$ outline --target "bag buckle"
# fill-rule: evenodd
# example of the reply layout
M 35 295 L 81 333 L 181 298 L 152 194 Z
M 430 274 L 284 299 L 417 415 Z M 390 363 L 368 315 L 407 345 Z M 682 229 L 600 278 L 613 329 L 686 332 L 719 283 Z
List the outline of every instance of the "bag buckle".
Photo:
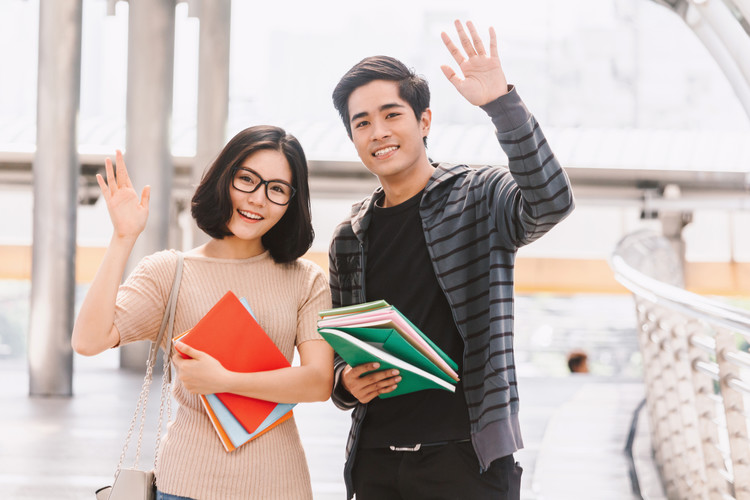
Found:
M 406 446 L 404 447 L 400 447 L 391 445 L 389 447 L 391 451 L 405 451 L 412 452 L 417 451 L 421 449 L 421 443 L 419 443 L 411 447 Z

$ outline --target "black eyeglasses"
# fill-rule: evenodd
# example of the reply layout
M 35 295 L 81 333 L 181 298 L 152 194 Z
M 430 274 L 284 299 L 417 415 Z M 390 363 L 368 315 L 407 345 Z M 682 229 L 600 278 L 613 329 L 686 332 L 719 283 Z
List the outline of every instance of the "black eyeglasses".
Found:
M 275 180 L 267 181 L 254 171 L 245 167 L 234 167 L 233 170 L 232 186 L 239 191 L 246 193 L 252 193 L 258 190 L 261 186 L 265 186 L 265 194 L 267 199 L 272 203 L 283 206 L 287 205 L 295 194 L 296 190 L 293 186 L 283 181 Z

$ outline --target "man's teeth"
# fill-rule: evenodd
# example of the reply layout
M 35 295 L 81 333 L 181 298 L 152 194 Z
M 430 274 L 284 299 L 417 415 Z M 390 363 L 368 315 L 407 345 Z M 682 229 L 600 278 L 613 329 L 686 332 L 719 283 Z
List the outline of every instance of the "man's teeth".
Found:
M 397 146 L 394 146 L 385 148 L 379 150 L 374 153 L 374 156 L 379 156 L 384 155 L 390 152 L 397 150 L 398 148 Z
M 262 218 L 261 216 L 254 214 L 250 212 L 246 212 L 241 210 L 239 210 L 239 213 L 245 217 L 250 218 L 256 220 L 261 220 Z

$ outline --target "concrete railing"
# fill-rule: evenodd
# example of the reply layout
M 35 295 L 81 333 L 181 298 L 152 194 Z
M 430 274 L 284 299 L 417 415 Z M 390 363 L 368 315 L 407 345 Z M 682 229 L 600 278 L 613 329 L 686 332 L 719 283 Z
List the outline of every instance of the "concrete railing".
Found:
M 643 362 L 652 449 L 664 490 L 670 499 L 750 499 L 750 443 L 748 436 L 750 397 L 750 313 L 683 290 L 682 263 L 666 238 L 652 232 L 638 232 L 626 237 L 619 243 L 610 262 L 617 279 L 634 294 L 638 323 L 638 336 Z

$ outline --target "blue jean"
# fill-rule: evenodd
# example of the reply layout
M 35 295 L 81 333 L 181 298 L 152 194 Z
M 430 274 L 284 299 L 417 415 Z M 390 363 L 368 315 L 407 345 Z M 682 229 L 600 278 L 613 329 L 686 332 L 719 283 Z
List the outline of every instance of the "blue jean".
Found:
M 193 500 L 189 498 L 181 496 L 173 495 L 161 492 L 162 491 L 157 490 L 157 495 L 156 500 Z

